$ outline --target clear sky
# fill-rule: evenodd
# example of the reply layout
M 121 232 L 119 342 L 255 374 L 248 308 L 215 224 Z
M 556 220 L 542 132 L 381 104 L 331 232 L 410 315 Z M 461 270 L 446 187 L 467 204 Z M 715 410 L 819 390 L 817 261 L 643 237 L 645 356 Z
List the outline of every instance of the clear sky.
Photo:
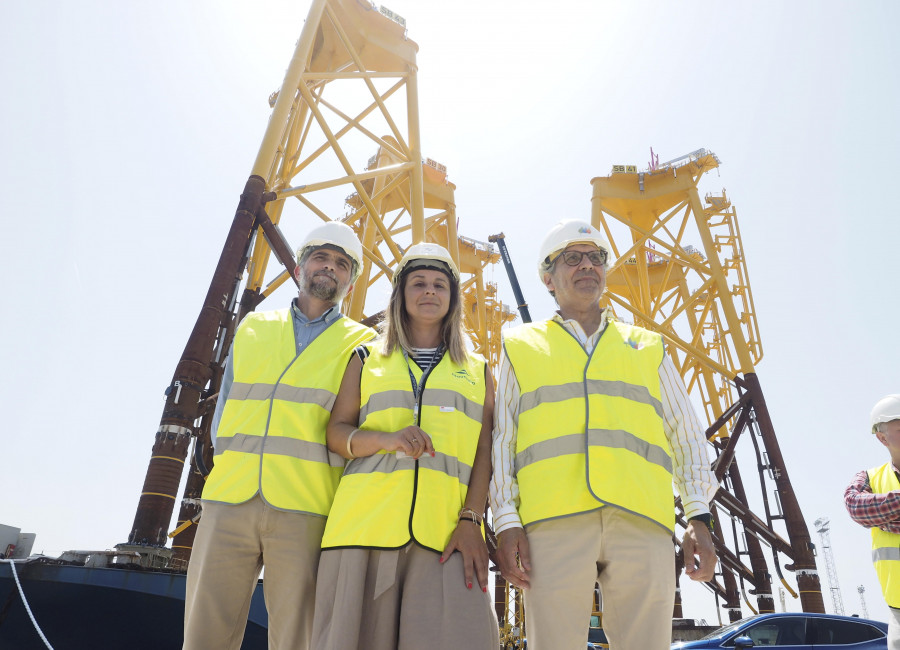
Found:
M 701 185 L 701 192 L 726 190 L 737 209 L 765 355 L 757 370 L 806 521 L 827 517 L 846 612 L 860 612 L 856 585 L 863 585 L 870 616 L 888 616 L 869 560 L 869 533 L 848 520 L 841 492 L 855 472 L 887 461 L 887 453 L 868 432 L 868 413 L 877 398 L 900 389 L 897 373 L 898 274 L 893 264 L 900 226 L 890 202 L 891 172 L 898 149 L 900 5 L 890 2 L 609 2 L 602 0 L 531 2 L 392 0 L 386 5 L 407 19 L 409 37 L 418 43 L 423 153 L 445 164 L 454 184 L 461 233 L 480 240 L 504 230 L 533 317 L 547 316 L 554 306 L 533 274 L 539 240 L 558 218 L 590 216 L 591 177 L 608 174 L 616 162 L 646 167 L 651 145 L 664 161 L 706 146 L 723 162 Z M 6 5 L 0 26 L 4 55 L 0 60 L 0 197 L 9 267 L 0 323 L 0 403 L 3 414 L 0 522 L 38 534 L 35 550 L 53 554 L 75 548 L 108 548 L 127 539 L 168 383 L 198 311 L 269 116 L 268 95 L 279 87 L 308 8 L 307 1 L 61 2 L 37 0 Z M 710 597 L 688 591 L 684 615 L 716 620 Z M 505 301 L 515 304 L 501 266 L 493 276 Z M 820 563 L 827 610 L 832 609 L 824 565 Z

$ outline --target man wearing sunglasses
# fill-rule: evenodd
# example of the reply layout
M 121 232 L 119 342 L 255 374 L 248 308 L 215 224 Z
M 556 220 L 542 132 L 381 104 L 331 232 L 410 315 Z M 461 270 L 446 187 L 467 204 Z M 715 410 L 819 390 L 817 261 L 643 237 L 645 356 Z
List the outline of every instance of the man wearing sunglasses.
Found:
M 528 649 L 580 649 L 586 646 L 594 585 L 599 582 L 603 599 L 603 626 L 612 647 L 657 650 L 670 648 L 675 586 L 673 480 L 681 497 L 688 524 L 682 543 L 687 575 L 697 581 L 712 579 L 717 559 L 710 531 L 709 501 L 718 486 L 708 460 L 705 434 L 678 373 L 665 354 L 659 334 L 617 321 L 600 304 L 611 263 L 611 248 L 602 235 L 588 222 L 572 220 L 559 223 L 547 234 L 540 251 L 539 276 L 560 307 L 553 318 L 505 331 L 498 383 L 493 450 L 491 502 L 499 543 L 498 560 L 503 577 L 524 590 Z

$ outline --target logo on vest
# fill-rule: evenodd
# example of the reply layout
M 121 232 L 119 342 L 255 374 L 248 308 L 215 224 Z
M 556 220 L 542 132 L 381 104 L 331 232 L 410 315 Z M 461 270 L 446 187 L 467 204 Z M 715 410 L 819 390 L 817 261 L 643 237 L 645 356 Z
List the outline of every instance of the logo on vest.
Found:
M 630 338 L 625 341 L 625 342 L 634 349 L 639 350 L 643 348 L 644 344 Z
M 461 369 L 461 370 L 454 372 L 451 376 L 457 379 L 460 379 L 469 383 L 469 385 L 473 386 L 477 383 L 466 369 Z

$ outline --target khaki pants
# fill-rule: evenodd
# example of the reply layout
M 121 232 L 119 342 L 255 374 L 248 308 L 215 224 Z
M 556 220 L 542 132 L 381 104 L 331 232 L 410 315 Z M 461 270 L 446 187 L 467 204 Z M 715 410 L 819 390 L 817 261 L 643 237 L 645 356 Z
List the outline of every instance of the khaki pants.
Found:
M 308 650 L 312 626 L 317 567 L 325 518 L 301 513 L 281 511 L 269 507 L 258 495 L 244 504 L 233 505 L 205 502 L 188 569 L 185 605 L 184 650 L 236 650 L 241 647 L 252 595 L 261 569 L 265 564 L 264 593 L 269 619 L 268 645 L 271 650 Z
M 890 616 L 888 623 L 887 646 L 888 650 L 900 650 L 900 609 L 889 608 Z
M 322 551 L 320 563 L 313 640 L 313 650 L 497 650 L 499 643 L 498 625 L 488 592 L 484 593 L 474 580 L 472 590 L 466 589 L 461 554 L 456 551 L 442 566 L 437 553 L 410 544 L 399 550 L 339 549 Z
M 603 601 L 603 626 L 613 650 L 668 650 L 671 644 L 671 624 L 674 605 L 675 576 L 674 553 L 671 533 L 642 517 L 608 506 L 597 511 L 535 524 L 527 528 L 532 567 L 530 579 L 531 587 L 524 591 L 526 636 L 529 650 L 582 650 L 586 647 L 594 584 L 599 581 Z

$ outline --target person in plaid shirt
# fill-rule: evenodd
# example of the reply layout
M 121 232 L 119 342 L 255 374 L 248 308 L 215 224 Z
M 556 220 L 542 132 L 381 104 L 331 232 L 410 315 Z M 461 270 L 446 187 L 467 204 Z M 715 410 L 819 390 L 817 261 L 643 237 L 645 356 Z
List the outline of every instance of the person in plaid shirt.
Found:
M 900 650 L 900 469 L 900 394 L 892 394 L 881 399 L 874 407 L 871 416 L 872 431 L 880 443 L 885 446 L 890 454 L 890 461 L 880 466 L 858 473 L 845 491 L 844 498 L 846 507 L 852 519 L 872 531 L 872 557 L 885 599 L 891 611 L 888 634 L 888 646 L 890 650 Z

